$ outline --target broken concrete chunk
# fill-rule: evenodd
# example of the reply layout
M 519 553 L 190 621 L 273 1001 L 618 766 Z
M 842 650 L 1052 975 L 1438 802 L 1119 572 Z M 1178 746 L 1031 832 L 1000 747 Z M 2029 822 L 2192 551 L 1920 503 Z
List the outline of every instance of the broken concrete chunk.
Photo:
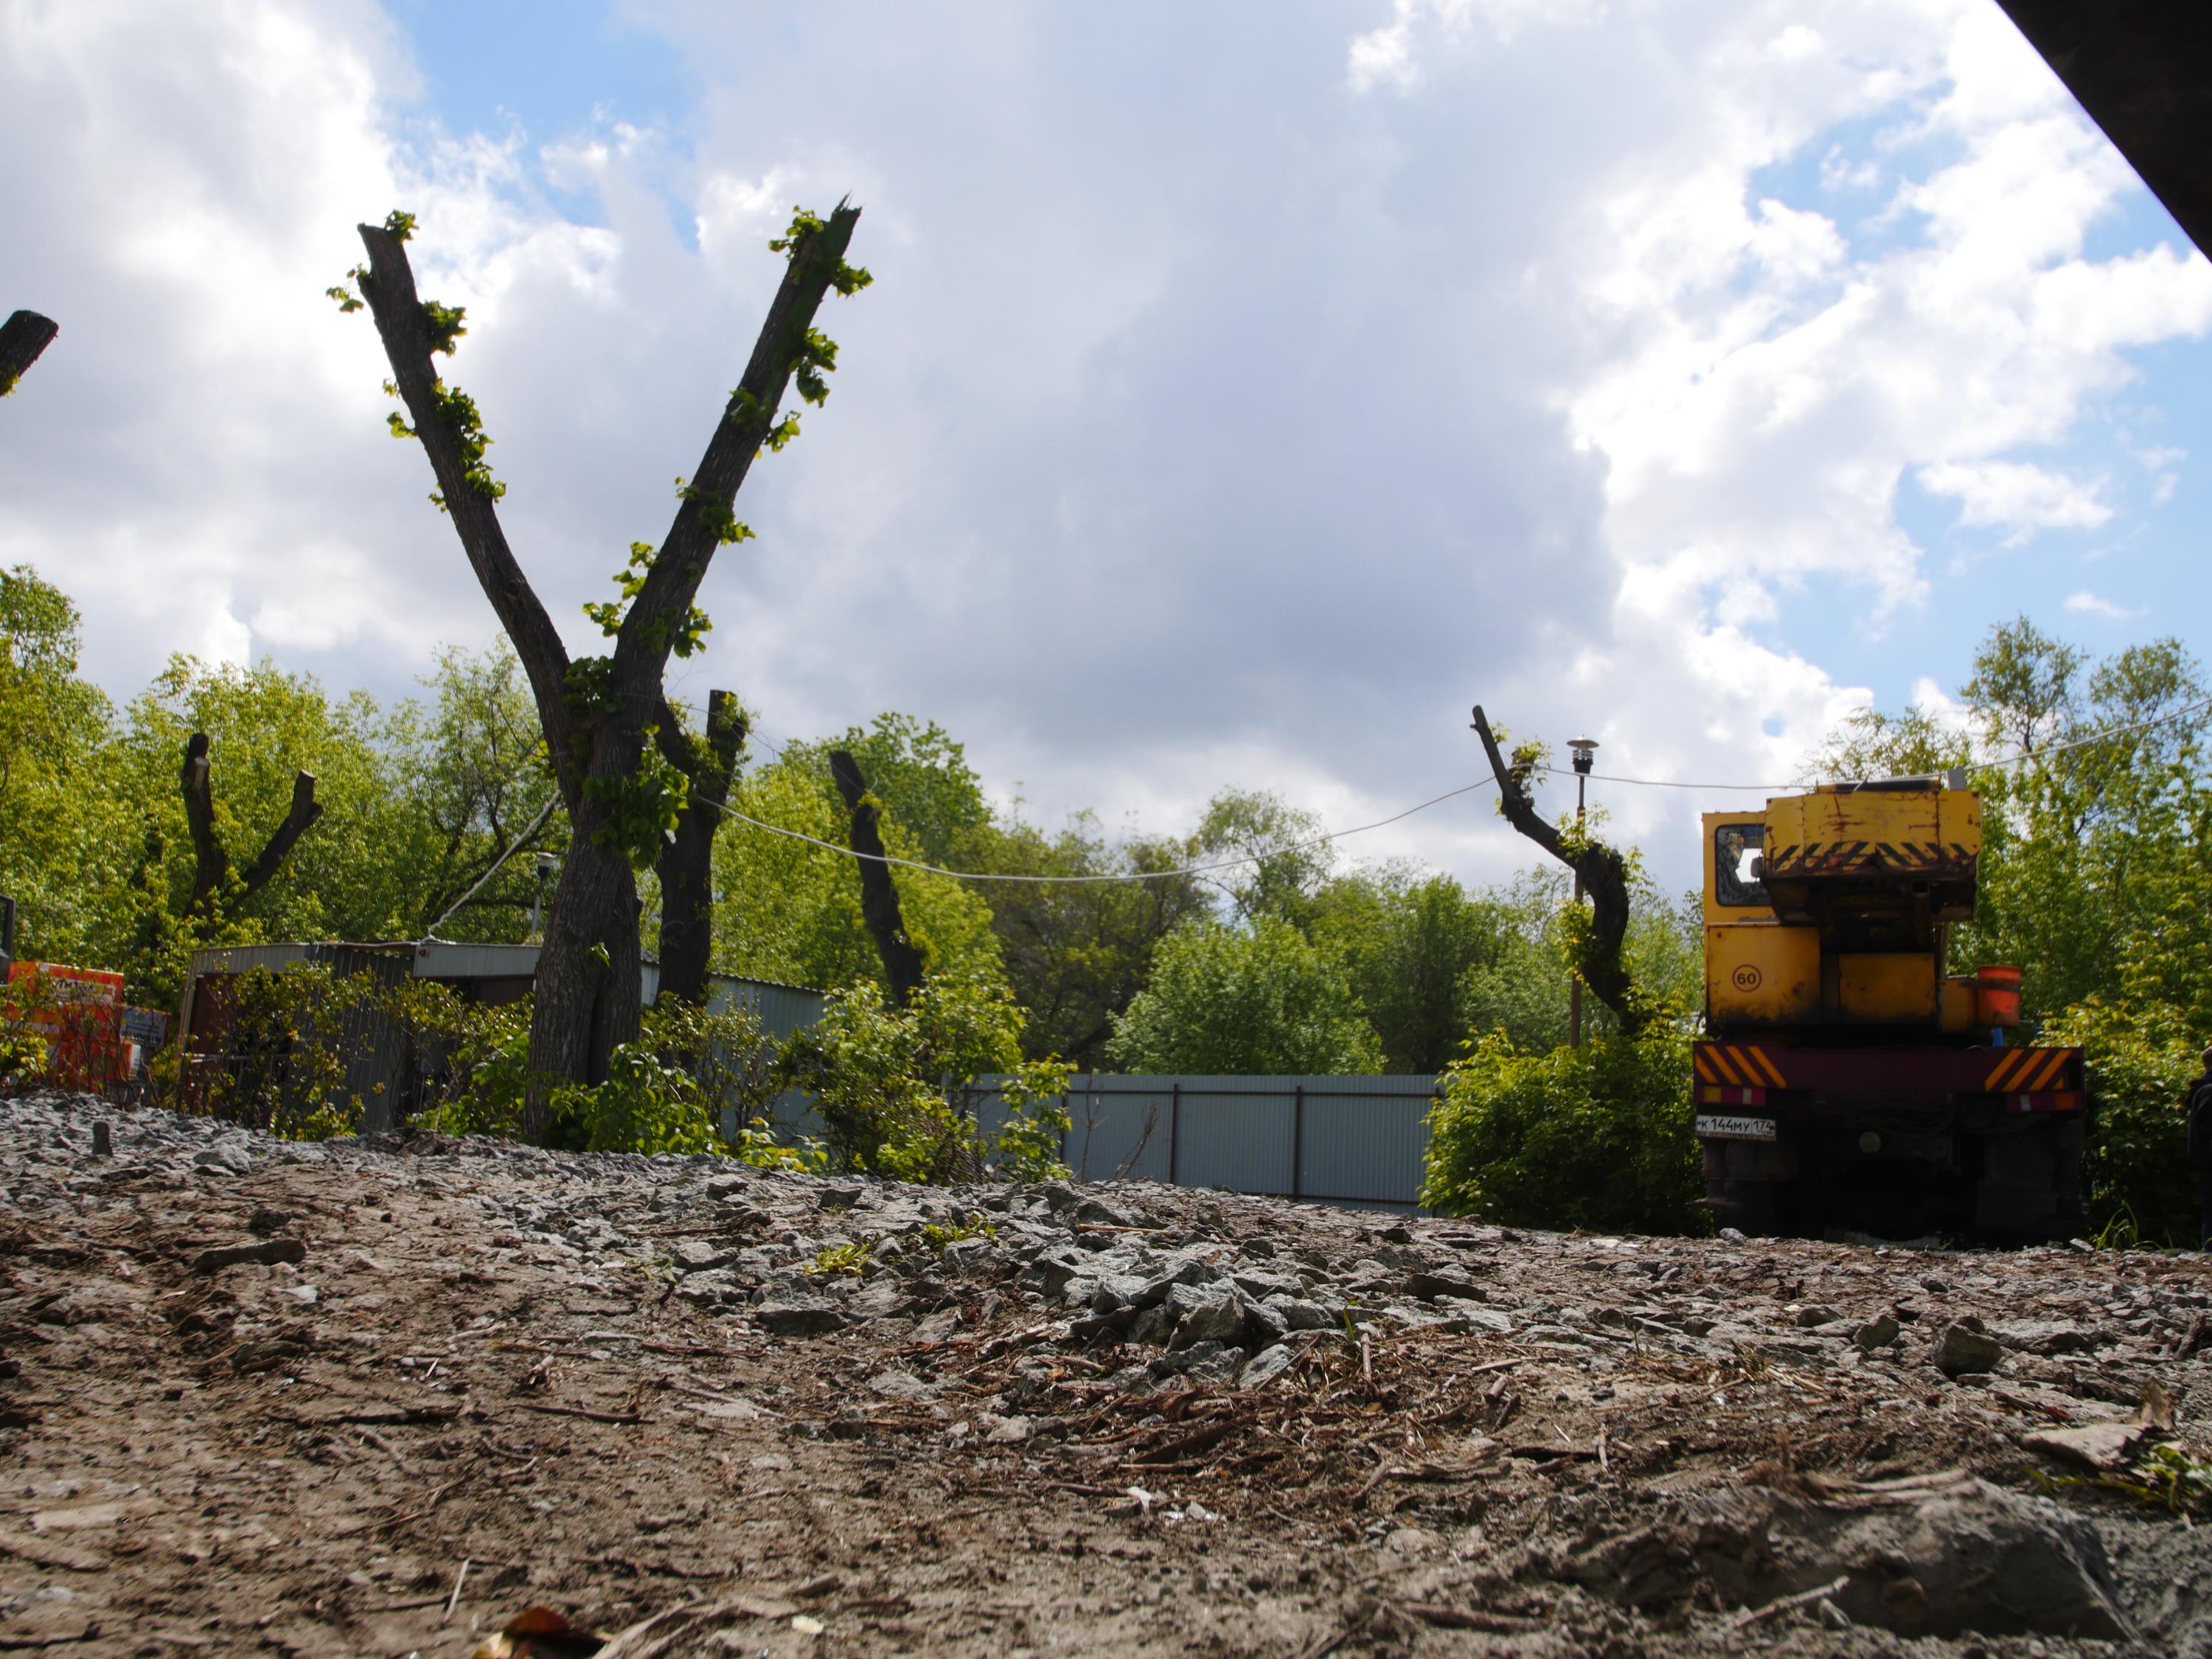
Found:
M 306 1255 L 304 1244 L 298 1238 L 279 1237 L 258 1242 L 210 1249 L 201 1252 L 192 1263 L 191 1272 L 199 1275 L 211 1274 L 234 1266 L 252 1264 L 266 1265 L 302 1262 Z
M 1936 1367 L 1950 1376 L 1995 1371 L 2002 1357 L 2003 1349 L 1996 1339 L 1960 1322 L 1948 1326 L 1939 1339 L 1933 1358 Z

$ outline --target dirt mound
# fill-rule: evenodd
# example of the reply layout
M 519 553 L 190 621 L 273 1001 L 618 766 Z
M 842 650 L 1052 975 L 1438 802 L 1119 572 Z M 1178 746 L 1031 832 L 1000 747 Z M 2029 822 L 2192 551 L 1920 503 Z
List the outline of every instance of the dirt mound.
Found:
M 32 1098 L 0 1103 L 0 1447 L 17 1476 L 0 1489 L 0 1644 L 53 1643 L 94 1659 L 160 1650 L 465 1656 L 533 1604 L 650 1651 L 1205 1651 L 1220 1654 L 1704 1654 L 1738 1633 L 1807 1654 L 2093 1652 L 2141 1630 L 2143 1650 L 2203 1654 L 2212 1576 L 2181 1522 L 2112 1491 L 2033 1482 L 2081 1475 L 2035 1448 L 2041 1430 L 2129 1423 L 2162 1389 L 2179 1442 L 2200 1458 L 2212 1274 L 2203 1261 L 2124 1253 L 1946 1254 L 1813 1244 L 1588 1238 L 1354 1213 L 1147 1185 L 981 1186 L 950 1191 L 766 1173 L 712 1159 L 563 1156 L 482 1141 L 292 1145 L 164 1115 Z M 1947 1375 L 1938 1352 L 1958 1328 L 1993 1338 L 1992 1369 Z

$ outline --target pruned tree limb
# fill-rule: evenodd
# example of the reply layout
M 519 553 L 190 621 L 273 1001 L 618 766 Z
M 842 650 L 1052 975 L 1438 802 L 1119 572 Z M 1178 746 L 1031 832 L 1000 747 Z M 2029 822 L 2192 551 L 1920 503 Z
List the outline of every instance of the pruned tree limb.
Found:
M 216 831 L 211 790 L 208 736 L 203 732 L 194 732 L 187 741 L 181 772 L 180 782 L 189 833 L 195 854 L 194 878 L 186 913 L 198 912 L 225 882 L 231 872 L 228 860 Z
M 747 729 L 747 720 L 733 693 L 717 690 L 709 693 L 704 743 L 696 744 L 683 731 L 673 709 L 665 705 L 655 738 L 664 757 L 688 777 L 690 799 L 657 864 L 662 895 L 659 993 L 704 1006 L 712 942 L 712 859 L 714 842 Z
M 260 890 L 277 872 L 300 839 L 321 817 L 324 809 L 315 798 L 316 780 L 314 775 L 301 769 L 295 776 L 292 799 L 285 819 L 276 828 L 262 851 L 243 878 L 240 897 L 249 897 Z
M 868 792 L 865 780 L 850 752 L 837 750 L 830 755 L 832 776 L 850 814 L 850 839 L 861 889 L 863 921 L 876 945 L 895 1000 L 904 1006 L 921 988 L 924 978 L 923 959 L 904 929 L 900 900 L 888 866 L 884 860 L 885 850 L 879 831 L 880 807 Z
M 398 392 L 435 476 L 441 494 L 470 563 L 520 661 L 530 683 L 557 782 L 570 813 L 578 810 L 584 763 L 574 739 L 575 717 L 565 694 L 569 657 L 561 636 L 509 547 L 491 500 L 471 484 L 458 435 L 447 421 L 435 396 L 440 379 L 432 361 L 432 338 L 401 239 L 382 226 L 358 225 L 370 264 L 359 285 L 374 319 Z
M 273 878 L 300 839 L 322 817 L 323 808 L 315 799 L 316 778 L 303 769 L 296 775 L 289 809 L 233 893 L 225 892 L 231 882 L 233 865 L 215 824 L 208 735 L 195 732 L 187 742 L 179 780 L 195 859 L 194 879 L 186 914 L 202 911 L 219 895 L 239 900 L 249 899 Z
M 0 398 L 11 393 L 18 380 L 39 357 L 58 333 L 58 324 L 41 314 L 27 309 L 20 309 L 11 313 L 3 324 L 0 324 Z
M 1472 719 L 1499 787 L 1501 812 L 1516 831 L 1578 874 L 1593 905 L 1591 921 L 1577 969 L 1589 990 L 1614 1013 L 1622 1032 L 1632 1036 L 1648 1022 L 1648 1015 L 1633 996 L 1631 978 L 1622 961 L 1630 903 L 1626 865 L 1620 852 L 1601 843 L 1589 841 L 1577 850 L 1535 810 L 1518 775 L 1507 765 L 1481 708 L 1474 707 Z

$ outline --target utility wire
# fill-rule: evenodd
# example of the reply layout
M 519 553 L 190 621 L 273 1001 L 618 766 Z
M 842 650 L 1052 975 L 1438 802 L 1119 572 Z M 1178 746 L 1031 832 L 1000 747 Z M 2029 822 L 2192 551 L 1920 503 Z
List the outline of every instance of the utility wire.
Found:
M 1381 820 L 1310 838 L 1264 852 L 1164 871 L 1072 876 L 1038 875 L 954 871 L 891 854 L 863 854 L 846 847 L 755 818 L 723 802 L 702 796 L 693 798 L 714 807 L 726 817 L 762 830 L 858 860 L 866 860 L 964 880 L 991 881 L 1037 884 L 1097 884 L 1170 879 L 1253 865 L 1393 823 L 1443 802 L 1490 786 L 1492 780 L 1484 780 L 1446 792 Z
M 2103 729 L 2087 737 L 2038 750 L 2030 750 L 2001 760 L 1970 763 L 1961 769 L 1975 774 L 2003 771 L 2035 761 L 2100 744 L 2212 708 L 2212 698 L 2207 698 L 2129 724 Z M 1801 781 L 1775 784 L 1705 783 L 1641 778 L 1593 773 L 1585 775 L 1594 781 L 1642 787 L 1706 791 L 1784 792 L 1804 788 Z M 1559 776 L 1575 776 L 1571 769 L 1549 765 L 1542 769 Z M 1866 782 L 1868 779 L 1838 781 Z
M 533 819 L 499 856 L 466 892 L 426 928 L 423 937 L 427 939 L 435 937 L 436 928 L 460 908 L 466 905 L 511 856 L 526 844 L 549 818 L 559 799 L 557 793 L 550 797 Z

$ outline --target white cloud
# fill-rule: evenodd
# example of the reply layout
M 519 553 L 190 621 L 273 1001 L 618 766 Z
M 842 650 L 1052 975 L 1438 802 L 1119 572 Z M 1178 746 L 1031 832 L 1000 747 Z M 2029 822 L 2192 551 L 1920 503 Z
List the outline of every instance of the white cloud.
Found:
M 413 449 L 380 437 L 382 364 L 365 319 L 337 318 L 320 291 L 359 257 L 353 220 L 413 206 L 425 289 L 471 311 L 455 374 L 484 408 L 511 539 L 571 637 L 630 539 L 658 538 L 757 327 L 776 267 L 762 246 L 793 204 L 855 195 L 875 287 L 823 319 L 843 349 L 834 395 L 793 449 L 760 465 L 738 509 L 761 538 L 722 556 L 703 596 L 719 626 L 678 689 L 741 688 L 775 737 L 834 728 L 894 706 L 945 720 L 994 786 L 1020 779 L 1041 816 L 1085 805 L 1169 829 L 1224 782 L 1279 787 L 1335 822 L 1366 820 L 1475 774 L 1469 702 L 1531 734 L 1592 726 L 1616 772 L 1780 782 L 1835 720 L 1873 696 L 1834 640 L 1912 611 L 1931 579 L 1896 509 L 1908 476 L 2008 533 L 2124 515 L 2064 447 L 2087 409 L 2139 371 L 2129 351 L 2212 325 L 2212 267 L 2161 246 L 2087 258 L 2087 235 L 2136 185 L 1984 0 L 1698 0 L 1634 12 L 1589 0 L 1396 0 L 1361 15 L 956 9 L 927 28 L 865 3 L 775 15 L 682 0 L 637 0 L 702 79 L 697 107 L 550 134 L 446 132 L 422 109 L 404 50 L 372 7 L 276 0 L 171 9 L 0 0 L 0 145 L 52 159 L 18 185 L 21 298 L 60 317 L 63 338 L 0 415 L 0 560 L 33 559 L 86 604 L 95 669 L 126 692 L 172 647 L 239 657 L 270 648 L 338 684 L 402 690 L 438 641 L 486 638 L 491 623 Z M 1525 851 L 1473 797 L 1364 842 L 1492 875 Z M 1674 846 L 1694 799 L 1613 792 L 1623 829 Z
M 2130 620 L 2145 614 L 2141 609 L 2124 606 L 2085 590 L 2073 592 L 2063 602 L 2068 611 L 2112 620 Z
M 2026 462 L 1942 462 L 1922 467 L 1917 475 L 1923 487 L 1933 494 L 1954 498 L 1960 503 L 1959 522 L 1970 526 L 1996 526 L 2008 531 L 2006 545 L 2019 545 L 2037 530 L 2053 528 L 2097 529 L 2111 520 L 2114 510 L 2100 497 L 2098 486 L 2072 479 Z

